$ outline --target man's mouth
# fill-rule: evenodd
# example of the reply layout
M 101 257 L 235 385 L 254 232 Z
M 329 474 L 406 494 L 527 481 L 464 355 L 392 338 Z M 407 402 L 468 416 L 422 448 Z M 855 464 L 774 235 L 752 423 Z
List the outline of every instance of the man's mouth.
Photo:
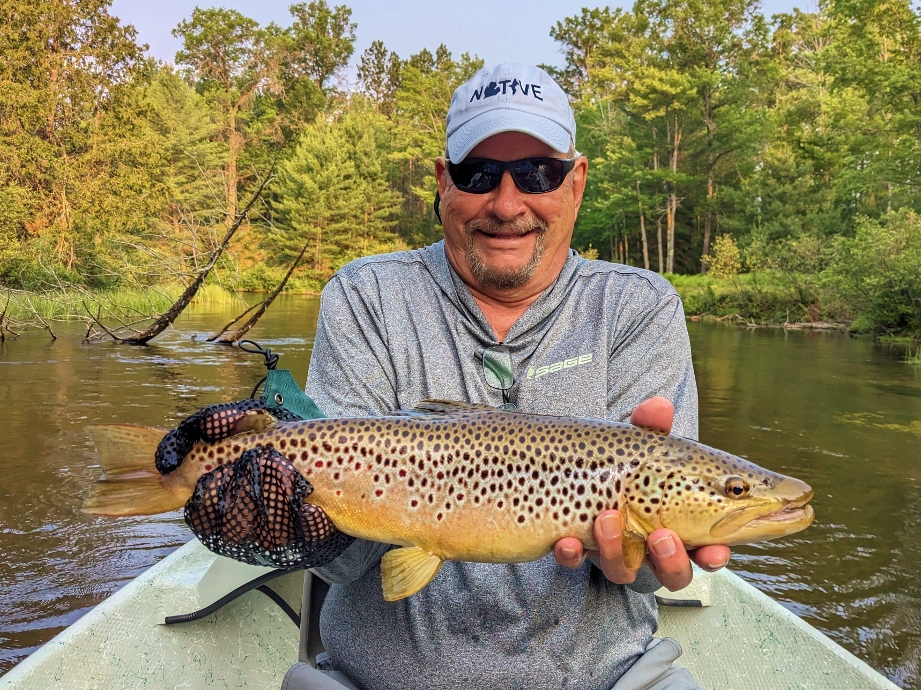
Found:
M 503 241 L 513 241 L 534 234 L 541 234 L 546 230 L 546 226 L 533 220 L 515 220 L 505 223 L 496 222 L 492 219 L 485 220 L 479 219 L 467 223 L 467 229 L 469 233 L 479 233 L 496 240 Z
M 475 230 L 489 237 L 497 239 L 516 239 L 521 238 L 536 232 L 538 228 L 533 228 L 523 231 L 501 231 Z

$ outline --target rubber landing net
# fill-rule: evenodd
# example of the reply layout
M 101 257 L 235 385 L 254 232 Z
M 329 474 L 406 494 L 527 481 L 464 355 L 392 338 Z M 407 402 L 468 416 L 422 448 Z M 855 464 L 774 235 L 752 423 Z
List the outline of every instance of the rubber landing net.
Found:
M 348 547 L 353 538 L 338 531 L 323 510 L 305 501 L 313 489 L 285 457 L 272 448 L 258 447 L 244 452 L 234 463 L 222 466 L 201 477 L 192 496 L 185 506 L 185 520 L 202 543 L 211 551 L 249 564 L 282 568 L 304 568 L 319 567 L 332 561 Z

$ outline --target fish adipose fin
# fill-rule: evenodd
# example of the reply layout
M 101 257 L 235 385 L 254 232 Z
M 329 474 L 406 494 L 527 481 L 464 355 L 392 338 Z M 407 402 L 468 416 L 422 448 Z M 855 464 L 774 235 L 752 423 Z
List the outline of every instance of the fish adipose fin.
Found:
M 131 425 L 100 425 L 89 427 L 88 431 L 96 446 L 99 459 L 104 474 L 81 509 L 84 513 L 107 516 L 150 515 L 176 510 L 184 505 L 185 500 L 172 493 L 162 485 L 162 477 L 155 468 L 154 457 L 158 445 L 168 431 L 160 428 Z
M 497 408 L 492 406 L 465 402 L 438 400 L 422 400 L 415 408 L 396 410 L 392 414 L 401 416 L 424 417 L 450 417 L 464 415 L 486 413 L 496 413 Z
M 381 563 L 382 582 L 384 599 L 391 602 L 405 598 L 417 592 L 427 585 L 437 574 L 443 562 L 441 558 L 419 547 L 413 547 L 399 548 L 389 551 L 383 556 Z

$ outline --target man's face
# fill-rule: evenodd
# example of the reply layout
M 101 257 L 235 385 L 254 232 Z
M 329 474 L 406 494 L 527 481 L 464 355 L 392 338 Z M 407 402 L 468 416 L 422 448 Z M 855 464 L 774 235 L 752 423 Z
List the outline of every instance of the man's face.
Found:
M 452 183 L 443 158 L 436 160 L 436 174 L 442 201 L 441 211 L 443 222 L 446 252 L 452 265 L 468 285 L 487 295 L 513 298 L 541 291 L 556 279 L 567 257 L 575 220 L 584 190 L 587 161 L 583 156 L 557 190 L 540 194 L 528 194 L 518 189 L 508 172 L 504 173 L 500 186 L 484 194 L 472 194 L 461 191 Z M 489 137 L 472 150 L 468 157 L 509 161 L 532 157 L 564 157 L 539 140 L 523 133 L 507 132 Z

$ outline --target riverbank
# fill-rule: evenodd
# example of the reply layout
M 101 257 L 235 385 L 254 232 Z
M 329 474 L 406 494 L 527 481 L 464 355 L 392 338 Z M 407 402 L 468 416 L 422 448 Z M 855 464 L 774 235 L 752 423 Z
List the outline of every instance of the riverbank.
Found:
M 753 326 L 782 326 L 790 328 L 819 328 L 827 330 L 849 330 L 855 326 L 855 310 L 837 300 L 829 299 L 816 280 L 816 276 L 775 271 L 760 271 L 736 275 L 729 278 L 719 278 L 708 275 L 665 275 L 680 295 L 687 315 L 696 320 L 709 320 L 738 322 Z
M 782 328 L 789 330 L 832 330 L 873 336 L 881 342 L 912 348 L 921 336 L 910 331 L 887 330 L 859 310 L 857 306 L 846 303 L 833 287 L 822 283 L 818 275 L 770 270 L 761 270 L 725 278 L 696 274 L 692 275 L 664 274 L 682 298 L 686 315 L 692 321 L 730 323 L 751 328 L 757 327 Z M 86 321 L 99 314 L 127 322 L 135 322 L 155 317 L 169 308 L 185 287 L 179 284 L 108 291 L 96 291 L 70 286 L 47 292 L 30 292 L 0 287 L 0 334 L 4 326 L 10 334 L 17 326 L 47 328 L 55 321 Z M 255 296 L 270 291 L 259 285 L 241 292 L 230 290 L 218 284 L 208 284 L 201 288 L 193 301 L 193 306 L 238 306 L 242 310 L 259 299 Z M 303 285 L 295 285 L 293 289 L 284 290 L 287 295 L 316 296 L 320 291 L 305 290 Z

